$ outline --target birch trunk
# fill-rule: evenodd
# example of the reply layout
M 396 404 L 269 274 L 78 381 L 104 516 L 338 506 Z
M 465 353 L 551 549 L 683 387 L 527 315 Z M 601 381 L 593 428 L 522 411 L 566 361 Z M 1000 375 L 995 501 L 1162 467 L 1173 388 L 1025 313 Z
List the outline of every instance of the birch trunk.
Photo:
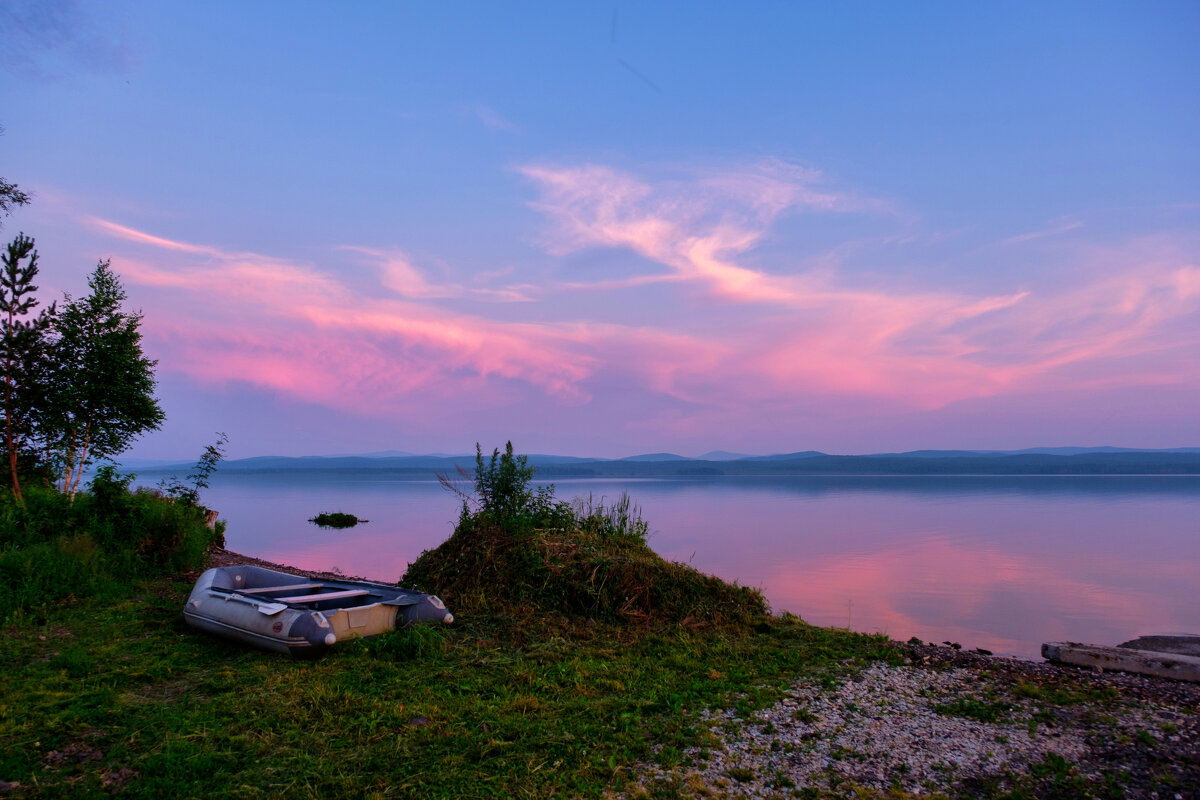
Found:
M 73 502 L 79 485 L 87 458 L 90 442 L 90 422 L 85 426 L 83 442 L 75 475 L 71 484 L 69 494 L 69 498 Z

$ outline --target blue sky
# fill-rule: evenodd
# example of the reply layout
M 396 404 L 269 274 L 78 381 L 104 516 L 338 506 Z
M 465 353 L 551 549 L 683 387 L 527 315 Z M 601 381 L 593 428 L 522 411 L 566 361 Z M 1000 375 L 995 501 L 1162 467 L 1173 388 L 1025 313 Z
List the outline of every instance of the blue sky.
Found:
M 0 15 L 7 44 L 0 61 L 0 172 L 36 196 L 4 223 L 6 236 L 21 230 L 38 237 L 46 298 L 79 290 L 96 258 L 109 257 L 145 316 L 146 348 L 156 358 L 168 424 L 133 451 L 144 457 L 188 455 L 225 429 L 234 455 L 375 450 L 460 451 L 510 438 L 524 451 L 623 455 L 645 451 L 854 452 L 923 448 L 1101 444 L 1166 447 L 1200 442 L 1200 268 L 1197 264 L 1200 6 L 1193 3 L 915 4 L 410 4 L 11 2 Z

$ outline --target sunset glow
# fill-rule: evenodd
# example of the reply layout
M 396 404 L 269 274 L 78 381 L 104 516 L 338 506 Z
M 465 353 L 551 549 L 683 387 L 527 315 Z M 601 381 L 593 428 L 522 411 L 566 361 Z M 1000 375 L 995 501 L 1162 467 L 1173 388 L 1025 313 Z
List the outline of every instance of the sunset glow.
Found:
M 327 61 L 311 63 L 295 39 L 197 56 L 222 16 L 202 7 L 108 11 L 84 2 L 62 17 L 80 35 L 45 53 L 36 15 L 21 16 L 26 50 L 6 63 L 8 107 L 34 110 L 4 119 L 3 174 L 36 194 L 6 225 L 38 237 L 46 297 L 76 292 L 94 260 L 109 257 L 143 316 L 147 350 L 157 361 L 168 425 L 133 454 L 168 458 L 195 452 L 217 429 L 229 431 L 233 456 L 396 450 L 460 452 L 510 438 L 526 451 L 620 456 L 643 452 L 872 452 L 924 448 L 1006 448 L 1076 444 L 1164 447 L 1200 444 L 1200 200 L 1197 196 L 1196 52 L 1181 31 L 1200 32 L 1194 7 L 1039 9 L 1028 26 L 972 25 L 953 75 L 939 75 L 934 47 L 974 14 L 1022 16 L 1024 12 L 964 8 L 884 13 L 847 33 L 838 9 L 700 10 L 680 42 L 665 11 L 559 9 L 534 22 L 477 7 L 478 30 L 429 7 L 378 10 L 377 30 L 346 29 L 335 8 L 298 10 L 294 36 L 323 40 Z M 739 20 L 724 55 L 700 56 L 729 15 Z M 496 53 L 511 38 L 529 58 L 495 75 Z M 427 44 L 395 47 L 387 30 L 419 31 Z M 249 9 L 244 33 L 271 28 L 269 11 Z M 829 28 L 833 33 L 792 47 L 790 37 Z M 1091 32 L 1066 39 L 1066 20 Z M 639 83 L 622 62 L 654 79 Z

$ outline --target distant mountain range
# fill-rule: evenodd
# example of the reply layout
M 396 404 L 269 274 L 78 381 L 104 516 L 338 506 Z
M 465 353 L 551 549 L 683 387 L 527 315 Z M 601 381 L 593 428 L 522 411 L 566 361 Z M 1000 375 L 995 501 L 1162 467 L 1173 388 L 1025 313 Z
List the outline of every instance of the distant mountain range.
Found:
M 1053 447 L 1009 451 L 931 450 L 863 455 L 831 455 L 814 450 L 757 457 L 715 450 L 695 459 L 668 453 L 654 453 L 611 459 L 532 454 L 527 458 L 542 479 L 595 478 L 656 478 L 793 475 L 1079 475 L 1143 474 L 1200 475 L 1200 447 L 1147 450 L 1110 447 Z M 230 460 L 220 464 L 220 473 L 275 473 L 299 471 L 359 471 L 386 472 L 397 478 L 426 479 L 439 474 L 457 475 L 457 466 L 472 472 L 475 455 L 417 455 L 395 450 L 362 455 L 285 457 L 269 456 Z M 186 473 L 192 464 L 130 460 L 121 466 L 145 473 Z

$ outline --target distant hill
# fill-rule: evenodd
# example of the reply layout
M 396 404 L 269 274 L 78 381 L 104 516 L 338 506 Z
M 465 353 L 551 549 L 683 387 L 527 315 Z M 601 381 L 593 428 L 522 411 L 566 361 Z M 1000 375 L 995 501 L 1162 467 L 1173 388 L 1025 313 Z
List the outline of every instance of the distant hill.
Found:
M 1200 448 L 1179 448 L 1144 450 L 1134 448 L 1100 447 L 1083 448 L 1079 447 L 1060 447 L 1056 448 L 1033 448 L 1024 450 L 1014 451 L 1014 454 L 1024 454 L 1028 453 L 1066 455 L 1075 455 L 1097 453 L 1200 453 Z
M 699 456 L 697 460 L 714 461 L 725 461 L 745 459 L 754 457 L 747 454 L 727 452 L 729 451 L 714 450 Z
M 652 453 L 627 457 L 618 460 L 632 462 L 661 462 L 684 461 L 691 461 L 692 459 L 669 453 Z
M 1053 448 L 1033 448 L 1011 451 L 971 450 L 923 450 L 898 453 L 882 453 L 864 457 L 881 458 L 907 457 L 912 458 L 949 458 L 1027 455 L 1061 455 L 1066 456 L 1096 454 L 1137 453 L 1200 453 L 1200 448 L 1180 448 L 1149 450 L 1110 447 L 1057 447 Z
M 786 461 L 816 457 L 834 457 L 818 451 L 804 451 L 787 454 L 781 454 L 762 456 L 750 456 L 743 460 L 749 461 Z
M 707 458 L 688 458 L 669 453 L 644 454 L 620 459 L 605 459 L 537 454 L 527 456 L 542 481 L 594 478 L 677 478 L 733 476 L 842 475 L 1200 475 L 1200 448 L 1145 450 L 1108 447 L 1086 448 L 1063 447 L 1005 451 L 927 450 L 902 453 L 863 455 L 834 455 L 813 451 L 765 456 L 745 456 L 715 452 Z M 385 473 L 396 479 L 432 479 L 438 474 L 456 475 L 458 466 L 473 473 L 475 454 L 453 455 L 257 457 L 222 462 L 219 474 L 347 471 Z M 149 474 L 187 472 L 191 463 L 132 462 L 125 466 Z

